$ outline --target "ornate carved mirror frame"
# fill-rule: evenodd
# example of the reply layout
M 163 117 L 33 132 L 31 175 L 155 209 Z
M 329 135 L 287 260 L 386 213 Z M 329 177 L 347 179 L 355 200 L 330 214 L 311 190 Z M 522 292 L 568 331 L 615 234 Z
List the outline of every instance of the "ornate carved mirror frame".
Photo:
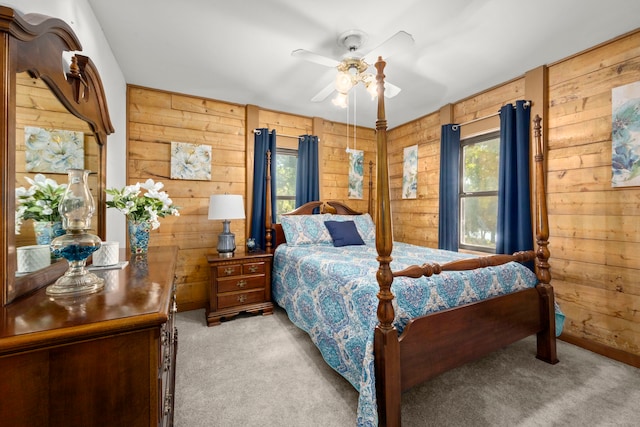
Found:
M 87 123 L 94 133 L 100 152 L 100 168 L 98 172 L 97 231 L 104 240 L 106 225 L 106 207 L 104 190 L 106 183 L 106 137 L 114 131 L 108 112 L 104 91 L 100 77 L 92 61 L 86 56 L 75 53 L 66 72 L 63 65 L 63 53 L 82 51 L 81 44 L 71 28 L 62 20 L 38 14 L 27 14 L 23 15 L 11 8 L 0 6 L 0 33 L 3 41 L 0 47 L 2 92 L 0 103 L 2 118 L 0 126 L 0 155 L 2 190 L 0 197 L 1 244 L 0 255 L 3 285 L 0 294 L 0 304 L 5 305 L 22 295 L 33 291 L 53 281 L 66 270 L 66 262 L 58 262 L 42 270 L 24 277 L 16 278 L 15 198 L 16 120 L 16 74 L 25 71 L 32 77 L 42 79 L 56 97 L 69 112 Z

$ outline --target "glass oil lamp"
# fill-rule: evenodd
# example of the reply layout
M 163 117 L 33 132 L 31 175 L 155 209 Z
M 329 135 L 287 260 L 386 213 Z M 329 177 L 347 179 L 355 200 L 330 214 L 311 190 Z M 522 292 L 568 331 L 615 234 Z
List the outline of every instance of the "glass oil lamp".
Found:
M 51 250 L 54 255 L 67 259 L 69 266 L 68 270 L 53 284 L 47 287 L 46 293 L 51 296 L 71 296 L 96 292 L 104 288 L 104 280 L 86 269 L 86 259 L 101 246 L 101 238 L 89 233 L 91 221 L 95 208 L 94 200 L 90 192 L 88 182 L 89 170 L 77 169 L 68 169 L 68 175 L 69 183 L 59 205 L 63 228 L 67 233 L 54 239 L 51 243 Z

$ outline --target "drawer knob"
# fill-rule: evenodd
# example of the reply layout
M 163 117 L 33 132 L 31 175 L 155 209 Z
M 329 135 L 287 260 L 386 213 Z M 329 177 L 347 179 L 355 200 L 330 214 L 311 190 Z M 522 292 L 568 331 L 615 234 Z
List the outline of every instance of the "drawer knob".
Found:
M 243 288 L 247 285 L 247 281 L 243 279 L 243 280 L 238 281 L 237 283 L 237 287 L 242 288 Z
M 254 273 L 258 271 L 258 266 L 254 265 L 250 266 L 249 267 L 249 272 Z
M 224 272 L 226 275 L 230 275 L 233 274 L 234 270 L 232 267 L 227 267 L 229 268 L 225 268 Z
M 239 303 L 244 303 L 247 298 L 247 296 L 243 294 L 244 295 L 239 295 L 237 299 Z

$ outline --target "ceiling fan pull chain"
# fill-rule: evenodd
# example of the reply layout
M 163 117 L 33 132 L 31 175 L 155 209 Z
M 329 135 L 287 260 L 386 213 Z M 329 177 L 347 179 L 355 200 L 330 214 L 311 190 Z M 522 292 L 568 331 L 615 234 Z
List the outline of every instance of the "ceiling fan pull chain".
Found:
M 347 97 L 346 114 L 347 112 L 346 119 L 346 144 L 347 142 L 346 152 L 348 153 L 350 152 L 349 143 L 350 134 L 349 131 L 349 124 L 350 114 L 348 98 Z M 349 96 L 349 94 L 346 95 Z
M 354 136 L 353 138 L 354 146 L 353 150 L 355 151 L 357 147 L 357 92 L 355 87 L 353 91 L 354 101 L 354 119 L 353 124 L 354 122 L 353 132 Z

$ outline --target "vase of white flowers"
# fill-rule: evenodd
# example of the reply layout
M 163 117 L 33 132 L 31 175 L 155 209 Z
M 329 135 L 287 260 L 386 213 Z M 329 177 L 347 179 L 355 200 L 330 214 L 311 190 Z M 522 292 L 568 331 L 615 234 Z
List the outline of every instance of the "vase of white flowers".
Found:
M 16 204 L 15 227 L 16 233 L 19 234 L 24 220 L 32 220 L 34 225 L 34 232 L 37 245 L 48 245 L 56 237 L 66 233 L 62 227 L 61 218 L 58 207 L 67 187 L 66 183 L 60 184 L 42 174 L 36 174 L 33 179 L 26 177 L 24 178 L 32 185 L 27 189 L 23 187 L 16 188 L 15 192 L 16 196 Z
M 107 189 L 106 193 L 113 198 L 107 201 L 107 207 L 117 209 L 127 216 L 130 249 L 132 253 L 146 253 L 149 241 L 149 231 L 159 228 L 160 224 L 159 219 L 170 215 L 179 216 L 179 207 L 174 206 L 173 202 L 165 191 L 161 191 L 164 185 L 160 182 L 155 182 L 151 179 L 147 179 L 144 183 L 137 183 L 133 185 L 126 186 L 122 189 Z

